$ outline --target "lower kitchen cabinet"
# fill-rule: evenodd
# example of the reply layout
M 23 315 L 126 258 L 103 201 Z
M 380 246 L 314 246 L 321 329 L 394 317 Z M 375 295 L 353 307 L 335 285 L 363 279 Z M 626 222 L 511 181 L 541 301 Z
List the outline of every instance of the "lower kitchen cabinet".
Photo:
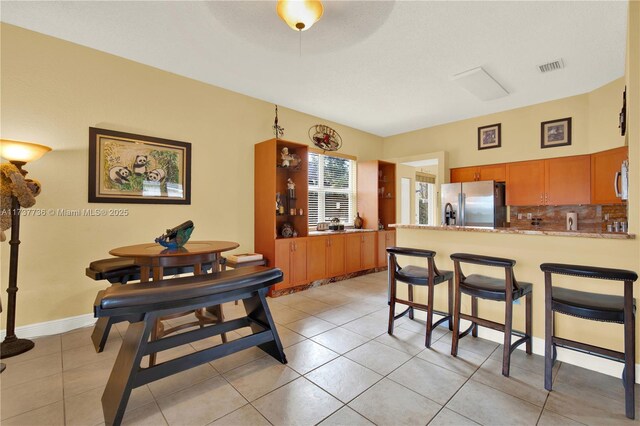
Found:
M 377 242 L 377 267 L 387 267 L 387 255 L 386 248 L 395 246 L 396 237 L 395 239 L 395 231 L 388 230 L 384 231 L 378 231 Z
M 277 290 L 303 284 L 307 282 L 307 238 L 294 238 L 292 239 L 279 239 L 275 241 L 275 267 L 280 268 L 283 272 L 283 281 L 275 286 L 275 290 Z
M 344 235 L 333 235 L 329 236 L 316 236 L 307 238 L 307 281 L 310 282 L 317 280 L 343 275 L 345 272 L 345 240 Z
M 307 277 L 308 281 L 315 281 L 326 277 L 328 265 L 327 258 L 329 247 L 329 236 L 320 236 L 308 238 L 307 247 Z
M 345 260 L 346 251 L 345 244 L 345 235 L 335 235 L 328 238 L 328 242 L 329 246 L 327 252 L 327 272 L 326 276 L 333 277 L 345 274 L 346 269 Z
M 368 269 L 375 268 L 377 259 L 376 244 L 376 232 L 368 232 L 366 233 L 357 233 L 345 235 L 346 262 L 346 273 L 350 273 Z

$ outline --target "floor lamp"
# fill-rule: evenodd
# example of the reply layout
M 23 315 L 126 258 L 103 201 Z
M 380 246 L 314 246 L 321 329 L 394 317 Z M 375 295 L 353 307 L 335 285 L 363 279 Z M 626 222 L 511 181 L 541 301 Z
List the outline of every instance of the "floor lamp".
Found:
M 0 345 L 1 358 L 8 358 L 26 352 L 34 347 L 34 342 L 27 339 L 19 339 L 15 334 L 16 294 L 18 290 L 17 281 L 19 245 L 20 205 L 17 198 L 14 194 L 11 198 L 11 221 L 10 258 L 8 287 L 7 322 L 6 337 Z M 0 156 L 6 159 L 18 169 L 24 177 L 28 172 L 21 168 L 27 163 L 38 159 L 51 150 L 51 148 L 37 144 L 7 140 L 0 140 Z

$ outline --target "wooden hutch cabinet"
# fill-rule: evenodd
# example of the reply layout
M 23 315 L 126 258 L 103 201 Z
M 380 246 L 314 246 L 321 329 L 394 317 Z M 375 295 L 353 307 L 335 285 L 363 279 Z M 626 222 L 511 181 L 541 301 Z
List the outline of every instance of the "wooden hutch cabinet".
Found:
M 275 291 L 307 282 L 307 246 L 308 224 L 307 220 L 308 202 L 308 146 L 284 140 L 271 139 L 255 145 L 254 172 L 254 226 L 255 250 L 266 258 L 269 264 L 281 268 L 285 274 L 284 281 L 275 286 Z M 290 155 L 294 154 L 301 160 L 297 167 L 282 167 L 281 152 L 286 147 Z M 290 223 L 297 234 L 297 238 L 281 238 L 280 231 L 285 223 Z M 287 184 L 289 179 L 295 184 L 295 198 L 289 197 Z M 280 193 L 280 200 L 284 207 L 284 212 L 276 211 L 276 195 Z

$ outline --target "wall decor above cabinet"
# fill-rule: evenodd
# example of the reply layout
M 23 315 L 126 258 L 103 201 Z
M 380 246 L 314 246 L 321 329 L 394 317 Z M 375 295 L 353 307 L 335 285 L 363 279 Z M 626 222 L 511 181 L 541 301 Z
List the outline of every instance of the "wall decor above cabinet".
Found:
M 541 148 L 545 148 L 563 146 L 571 145 L 571 137 L 572 117 L 565 118 L 547 121 L 541 123 Z
M 272 126 L 276 139 L 279 139 L 283 137 L 284 133 L 284 128 L 280 126 L 279 127 L 278 118 L 278 107 L 279 106 L 275 105 L 275 112 L 274 125 Z
M 478 130 L 478 150 L 488 149 L 501 147 L 501 123 L 498 123 L 487 126 L 479 127 Z
M 315 146 L 325 151 L 336 151 L 341 148 L 342 140 L 337 131 L 326 125 L 317 124 L 309 129 L 309 137 Z
M 621 136 L 625 136 L 626 134 L 626 85 L 623 94 L 623 103 L 621 111 L 619 115 L 619 125 Z

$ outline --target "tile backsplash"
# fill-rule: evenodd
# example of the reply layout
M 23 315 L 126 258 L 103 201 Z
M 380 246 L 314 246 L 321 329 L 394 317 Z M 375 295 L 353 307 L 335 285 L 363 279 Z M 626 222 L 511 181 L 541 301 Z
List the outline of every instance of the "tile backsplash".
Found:
M 580 205 L 558 206 L 510 206 L 510 227 L 520 229 L 566 230 L 566 219 L 567 213 L 572 212 L 577 213 L 578 219 L 578 230 L 588 232 L 606 232 L 607 228 L 607 224 L 613 224 L 614 221 L 623 222 L 627 222 L 627 208 L 626 204 L 613 204 L 609 205 Z M 532 219 L 527 219 L 530 213 Z M 539 226 L 534 224 L 539 221 Z

